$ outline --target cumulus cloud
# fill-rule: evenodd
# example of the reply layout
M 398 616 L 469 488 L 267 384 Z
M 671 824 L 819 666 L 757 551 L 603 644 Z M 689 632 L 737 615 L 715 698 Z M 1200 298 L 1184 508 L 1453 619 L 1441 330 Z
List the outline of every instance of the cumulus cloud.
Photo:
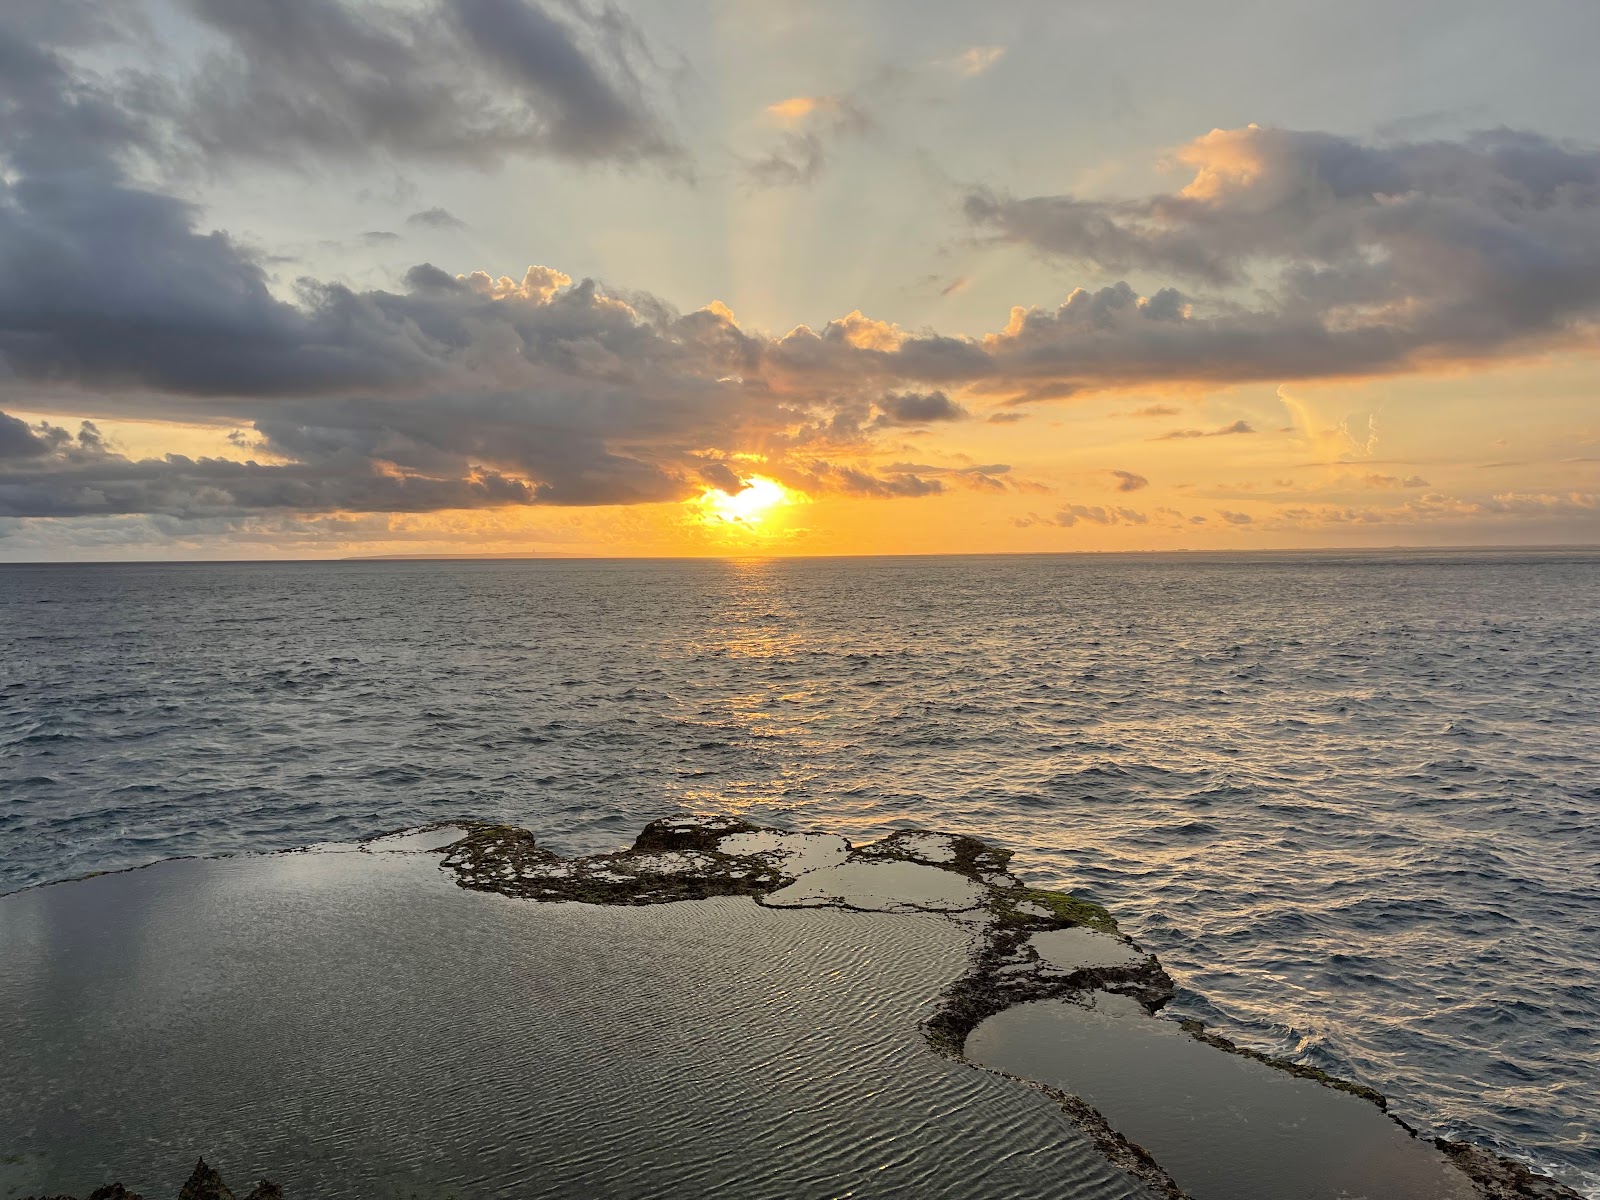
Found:
M 1064 196 L 1015 197 L 979 187 L 965 197 L 968 220 L 992 239 L 1020 244 L 1061 260 L 1115 273 L 1136 271 L 1198 285 L 1196 294 L 1165 287 L 1142 297 L 1125 284 L 1074 294 L 1058 311 L 1019 309 L 996 347 L 1035 373 L 1104 384 L 1174 379 L 1240 382 L 1394 372 L 1443 358 L 1476 359 L 1559 340 L 1591 326 L 1600 310 L 1600 152 L 1526 132 L 1496 129 L 1455 142 L 1425 141 L 1372 145 L 1332 134 L 1251 127 L 1211 132 L 1179 150 L 1176 160 L 1193 174 L 1180 189 L 1135 199 L 1101 200 Z
M 1118 480 L 1116 491 L 1129 492 L 1140 490 L 1149 486 L 1149 480 L 1144 476 L 1123 470 L 1113 470 L 1109 473 Z
M 22 421 L 8 414 L 0 413 L 0 460 L 13 459 L 36 458 L 51 453 L 51 443 Z

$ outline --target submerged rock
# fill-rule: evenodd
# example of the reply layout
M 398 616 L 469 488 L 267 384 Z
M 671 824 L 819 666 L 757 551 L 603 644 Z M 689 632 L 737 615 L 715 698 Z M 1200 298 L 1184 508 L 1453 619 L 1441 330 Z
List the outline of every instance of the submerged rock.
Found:
M 201 1158 L 197 1162 L 191 1176 L 180 1191 L 178 1200 L 235 1200 L 233 1194 L 217 1171 L 211 1167 Z
M 235 1200 L 234 1194 L 217 1171 L 200 1158 L 190 1176 L 179 1193 L 178 1200 Z M 128 1191 L 119 1181 L 102 1187 L 89 1194 L 88 1200 L 145 1200 L 141 1194 Z M 284 1193 L 278 1185 L 262 1179 L 244 1200 L 284 1200 Z M 76 1200 L 75 1197 L 60 1195 L 44 1197 L 28 1197 L 24 1200 Z

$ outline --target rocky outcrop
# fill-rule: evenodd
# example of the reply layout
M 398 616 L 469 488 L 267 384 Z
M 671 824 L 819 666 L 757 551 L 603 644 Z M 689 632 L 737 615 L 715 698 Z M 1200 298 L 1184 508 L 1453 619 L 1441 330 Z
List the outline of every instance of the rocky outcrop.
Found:
M 1548 1177 L 1534 1172 L 1523 1165 L 1466 1142 L 1435 1139 L 1434 1144 L 1465 1174 L 1471 1178 L 1486 1200 L 1584 1200 L 1581 1194 Z

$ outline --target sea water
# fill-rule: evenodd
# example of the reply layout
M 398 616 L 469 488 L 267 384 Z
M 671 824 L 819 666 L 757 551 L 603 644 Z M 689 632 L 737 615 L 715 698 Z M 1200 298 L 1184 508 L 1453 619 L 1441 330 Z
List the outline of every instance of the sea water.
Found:
M 1180 981 L 1177 1009 L 1242 1042 L 1375 1085 L 1408 1122 L 1527 1158 L 1582 1189 L 1600 1188 L 1600 553 L 1573 551 L 661 561 L 380 562 L 0 567 L 0 891 L 173 856 L 287 848 L 459 816 L 525 824 L 563 854 L 615 849 L 651 817 L 691 809 L 866 838 L 909 824 L 970 833 L 1014 848 L 1021 873 L 1104 902 Z

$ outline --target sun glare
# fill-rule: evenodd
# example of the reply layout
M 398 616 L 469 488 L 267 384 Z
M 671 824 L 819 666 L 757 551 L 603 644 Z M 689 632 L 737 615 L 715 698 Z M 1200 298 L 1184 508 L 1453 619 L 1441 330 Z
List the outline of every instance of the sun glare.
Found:
M 777 509 L 793 503 L 790 492 L 777 482 L 760 476 L 753 476 L 745 481 L 745 486 L 739 491 L 731 494 L 716 488 L 709 488 L 695 501 L 703 521 L 708 524 L 733 524 L 756 528 Z

